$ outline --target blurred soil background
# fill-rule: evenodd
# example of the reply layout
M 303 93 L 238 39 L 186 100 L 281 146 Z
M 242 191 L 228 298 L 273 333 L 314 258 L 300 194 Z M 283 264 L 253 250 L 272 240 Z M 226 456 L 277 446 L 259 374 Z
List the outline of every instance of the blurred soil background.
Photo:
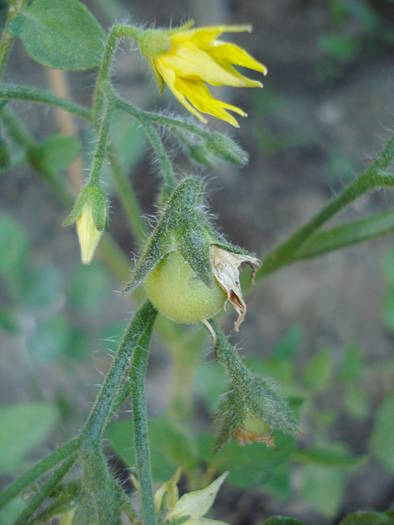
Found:
M 205 173 L 211 192 L 210 202 L 221 228 L 232 241 L 262 255 L 310 217 L 368 165 L 381 148 L 393 127 L 394 33 L 394 5 L 392 1 L 322 0 L 163 0 L 133 1 L 92 0 L 84 2 L 107 29 L 113 21 L 131 21 L 144 24 L 176 25 L 192 17 L 198 24 L 253 23 L 254 33 L 234 35 L 234 39 L 269 67 L 263 90 L 224 90 L 223 97 L 245 109 L 249 116 L 237 131 L 210 119 L 209 126 L 231 133 L 250 154 L 250 162 L 242 171 L 223 164 Z M 289 384 L 308 398 L 300 442 L 304 447 L 335 444 L 362 460 L 355 468 L 330 467 L 295 460 L 278 491 L 263 485 L 248 489 L 226 484 L 215 505 L 215 516 L 234 525 L 256 525 L 273 513 L 295 515 L 309 525 L 335 524 L 345 513 L 362 508 L 387 509 L 394 503 L 393 448 L 394 425 L 388 409 L 393 377 L 394 315 L 394 263 L 393 240 L 390 236 L 282 270 L 256 287 L 247 297 L 248 315 L 239 335 L 233 337 L 247 358 L 272 362 L 281 344 L 288 344 L 287 364 L 275 372 L 285 391 Z M 18 169 L 0 174 L 1 255 L 11 252 L 16 241 L 18 254 L 27 260 L 23 279 L 14 286 L 24 290 L 21 296 L 0 279 L 0 298 L 3 318 L 8 320 L 8 305 L 17 318 L 18 330 L 0 329 L 0 399 L 3 404 L 44 401 L 55 404 L 57 423 L 45 445 L 28 458 L 37 457 L 80 429 L 93 400 L 122 329 L 136 305 L 119 293 L 122 287 L 99 261 L 90 268 L 81 268 L 75 231 L 60 227 L 66 212 L 36 174 L 23 164 Z M 158 177 L 153 157 L 140 131 L 122 116 L 114 132 L 123 161 L 147 215 L 152 215 Z M 117 56 L 114 72 L 115 85 L 121 94 L 145 108 L 185 112 L 167 92 L 161 99 L 143 61 L 123 43 Z M 173 389 L 171 359 L 156 337 L 152 353 L 147 390 L 150 414 L 159 415 L 170 401 Z M 50 88 L 55 77 L 28 57 L 20 43 L 15 44 L 4 81 Z M 65 130 L 64 117 L 60 126 L 52 110 L 23 103 L 13 105 L 37 141 Z M 393 194 L 383 191 L 364 197 L 337 219 L 346 220 L 392 207 Z M 128 231 L 119 200 L 114 195 L 111 207 L 111 231 L 130 257 L 139 251 Z M 67 74 L 69 97 L 89 106 L 95 77 L 95 72 Z M 92 136 L 86 126 L 73 122 L 84 149 L 91 153 Z M 191 166 L 174 144 L 169 145 L 180 170 L 189 171 Z M 202 379 L 214 360 L 208 346 L 198 374 Z M 211 417 L 196 386 L 201 425 Z M 378 438 L 372 438 L 379 414 L 383 425 Z M 225 320 L 226 331 L 232 331 L 231 315 Z M 88 167 L 88 158 L 79 158 L 80 166 Z M 5 469 L 4 482 L 13 474 Z M 123 464 L 113 457 L 118 469 Z

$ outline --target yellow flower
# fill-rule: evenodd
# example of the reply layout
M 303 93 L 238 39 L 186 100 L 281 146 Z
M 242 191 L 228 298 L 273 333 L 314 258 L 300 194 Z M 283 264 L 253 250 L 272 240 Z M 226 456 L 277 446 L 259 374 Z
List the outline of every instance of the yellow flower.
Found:
M 90 264 L 103 232 L 98 230 L 93 219 L 93 211 L 89 201 L 83 206 L 81 214 L 78 217 L 76 222 L 77 231 L 81 252 L 81 259 L 83 264 Z
M 161 486 L 156 492 L 154 496 L 154 506 L 160 522 L 166 522 L 177 521 L 183 518 L 182 525 L 229 525 L 224 522 L 218 520 L 214 520 L 204 517 L 213 504 L 217 494 L 229 472 L 224 473 L 210 484 L 208 487 L 185 494 L 179 498 L 177 485 L 179 481 L 182 469 L 178 468 L 172 477 Z M 140 490 L 140 486 L 138 481 L 132 475 L 131 478 L 138 492 Z
M 239 127 L 237 120 L 229 113 L 230 111 L 244 117 L 246 113 L 238 107 L 215 98 L 211 94 L 206 84 L 215 86 L 252 87 L 262 87 L 262 82 L 250 79 L 239 72 L 234 65 L 243 67 L 258 71 L 265 75 L 268 69 L 242 48 L 232 43 L 222 41 L 218 39 L 221 34 L 227 32 L 250 32 L 252 28 L 248 25 L 228 25 L 210 26 L 193 29 L 189 25 L 169 32 L 169 46 L 163 46 L 163 50 L 150 58 L 160 82 L 166 84 L 178 100 L 194 115 L 203 122 L 207 122 L 205 118 L 201 113 L 212 115 L 229 123 L 235 127 Z

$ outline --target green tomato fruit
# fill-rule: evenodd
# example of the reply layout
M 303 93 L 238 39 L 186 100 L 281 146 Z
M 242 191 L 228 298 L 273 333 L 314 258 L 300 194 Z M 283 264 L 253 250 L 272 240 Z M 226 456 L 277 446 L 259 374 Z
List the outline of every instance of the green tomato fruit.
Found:
M 195 274 L 188 262 L 177 252 L 172 252 L 166 255 L 163 259 L 149 275 L 145 282 L 145 289 L 149 299 L 159 312 L 177 323 L 192 324 L 215 316 L 223 307 L 226 299 L 226 295 L 216 282 L 210 287 L 204 284 Z

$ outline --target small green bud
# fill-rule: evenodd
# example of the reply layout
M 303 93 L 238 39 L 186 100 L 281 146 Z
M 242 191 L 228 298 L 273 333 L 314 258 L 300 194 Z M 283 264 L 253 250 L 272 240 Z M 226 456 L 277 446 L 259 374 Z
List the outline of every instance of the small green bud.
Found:
M 244 150 L 232 139 L 227 135 L 217 132 L 213 132 L 207 140 L 206 145 L 207 149 L 215 156 L 235 165 L 242 167 L 248 162 L 248 153 Z
M 104 192 L 98 184 L 90 184 L 88 183 L 81 191 L 72 210 L 63 223 L 66 226 L 76 223 L 81 252 L 81 259 L 83 264 L 90 264 L 103 232 L 108 224 L 108 203 Z

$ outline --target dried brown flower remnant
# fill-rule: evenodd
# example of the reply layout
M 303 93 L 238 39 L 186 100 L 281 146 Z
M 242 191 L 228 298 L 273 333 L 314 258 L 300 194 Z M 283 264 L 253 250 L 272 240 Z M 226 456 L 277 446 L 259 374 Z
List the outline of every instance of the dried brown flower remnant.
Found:
M 225 292 L 229 301 L 230 301 L 237 313 L 238 317 L 234 325 L 237 332 L 245 317 L 247 309 L 245 301 L 244 301 L 240 284 L 239 273 L 240 266 L 244 263 L 249 264 L 253 270 L 252 275 L 252 281 L 255 274 L 261 265 L 261 261 L 253 256 L 241 254 L 233 253 L 223 249 L 215 245 L 210 245 L 210 255 L 213 274 L 219 284 Z

